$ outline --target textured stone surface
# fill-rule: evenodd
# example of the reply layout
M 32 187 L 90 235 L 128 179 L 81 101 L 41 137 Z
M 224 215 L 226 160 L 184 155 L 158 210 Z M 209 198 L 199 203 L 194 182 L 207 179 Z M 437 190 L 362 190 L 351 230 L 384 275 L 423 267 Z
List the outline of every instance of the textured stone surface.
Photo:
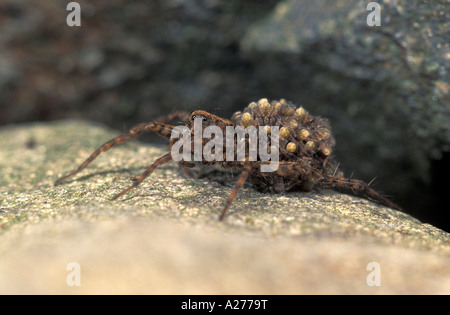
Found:
M 285 98 L 308 109 L 312 114 L 329 118 L 337 140 L 336 153 L 344 171 L 368 182 L 377 176 L 377 187 L 426 221 L 438 224 L 450 220 L 438 198 L 444 200 L 446 192 L 439 183 L 449 156 L 438 165 L 442 152 L 449 152 L 450 138 L 449 106 L 450 102 L 450 48 L 449 44 L 450 14 L 448 0 L 417 0 L 375 1 L 381 5 L 381 27 L 367 27 L 367 1 L 359 0 L 271 0 L 261 1 L 173 0 L 140 2 L 101 0 L 93 1 L 81 0 L 82 27 L 66 26 L 66 4 L 55 1 L 35 0 L 32 6 L 25 0 L 0 2 L 0 18 L 2 25 L 0 36 L 0 124 L 15 122 L 69 118 L 82 118 L 101 122 L 118 129 L 152 119 L 175 109 L 205 109 L 225 117 L 247 106 L 249 102 L 265 97 L 271 99 Z
M 166 152 L 168 148 L 148 146 L 135 142 L 122 145 L 98 157 L 85 171 L 63 185 L 54 187 L 53 182 L 60 176 L 73 169 L 101 144 L 118 134 L 108 129 L 82 121 L 64 121 L 48 124 L 33 124 L 3 128 L 0 132 L 0 228 L 0 293 L 261 293 L 368 293 L 450 293 L 450 234 L 404 214 L 363 199 L 330 191 L 306 193 L 262 194 L 248 185 L 240 191 L 225 222 L 218 222 L 217 217 L 225 199 L 232 189 L 236 176 L 206 169 L 196 173 L 200 178 L 185 178 L 175 164 L 167 164 L 159 169 L 139 187 L 113 203 L 108 199 L 131 183 L 129 178 L 140 173 L 159 156 Z M 81 287 L 68 287 L 66 264 L 74 261 L 81 265 Z M 370 287 L 365 283 L 369 272 L 365 269 L 370 262 L 379 262 L 381 270 L 381 287 Z

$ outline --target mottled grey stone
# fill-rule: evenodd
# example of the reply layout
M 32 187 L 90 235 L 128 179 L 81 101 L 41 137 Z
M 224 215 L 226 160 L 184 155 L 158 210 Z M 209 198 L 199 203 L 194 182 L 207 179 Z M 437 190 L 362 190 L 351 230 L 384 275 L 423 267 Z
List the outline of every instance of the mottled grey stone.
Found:
M 85 171 L 63 185 L 54 187 L 53 182 L 60 176 L 75 168 L 97 147 L 117 134 L 109 129 L 83 121 L 63 121 L 5 127 L 0 130 L 0 200 L 0 293 L 69 293 L 262 294 L 353 293 L 368 294 L 429 293 L 450 294 L 450 234 L 405 214 L 359 198 L 330 191 L 305 193 L 263 194 L 248 185 L 240 191 L 225 221 L 220 223 L 217 216 L 236 179 L 230 174 L 215 173 L 221 179 L 186 178 L 175 164 L 168 164 L 155 171 L 150 178 L 129 194 L 113 202 L 108 199 L 130 184 L 130 177 L 139 174 L 159 156 L 167 152 L 167 147 L 154 147 L 131 141 L 99 156 Z M 81 287 L 70 287 L 65 283 L 70 271 L 65 269 L 69 262 L 78 262 L 81 267 Z M 377 262 L 381 269 L 381 287 L 368 286 L 366 280 L 371 271 L 366 269 L 370 262 Z

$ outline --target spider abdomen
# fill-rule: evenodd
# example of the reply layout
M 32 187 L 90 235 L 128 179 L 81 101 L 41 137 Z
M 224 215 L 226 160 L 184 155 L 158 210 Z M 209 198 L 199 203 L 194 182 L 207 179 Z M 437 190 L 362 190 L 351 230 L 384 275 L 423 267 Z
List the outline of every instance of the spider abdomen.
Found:
M 246 127 L 253 126 L 258 127 L 263 126 L 269 132 L 275 126 L 279 128 L 279 160 L 283 162 L 293 162 L 291 169 L 285 166 L 272 174 L 255 174 L 250 178 L 260 186 L 269 186 L 271 190 L 279 191 L 288 190 L 297 185 L 304 190 L 310 190 L 321 177 L 336 170 L 336 164 L 332 158 L 332 153 L 335 142 L 327 119 L 309 114 L 303 107 L 297 107 L 284 99 L 276 100 L 269 102 L 265 97 L 256 102 L 252 102 L 241 112 L 236 112 L 231 119 L 234 124 Z

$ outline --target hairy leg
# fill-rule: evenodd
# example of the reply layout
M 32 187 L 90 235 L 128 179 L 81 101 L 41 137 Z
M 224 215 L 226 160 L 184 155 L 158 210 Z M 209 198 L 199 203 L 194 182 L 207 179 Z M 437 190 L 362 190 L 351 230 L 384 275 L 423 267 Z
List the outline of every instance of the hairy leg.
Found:
M 143 123 L 135 126 L 131 128 L 128 132 L 117 137 L 109 141 L 104 144 L 89 156 L 78 168 L 78 169 L 72 172 L 57 180 L 54 185 L 59 185 L 67 179 L 79 173 L 89 164 L 100 154 L 114 147 L 131 139 L 135 138 L 144 132 L 154 132 L 166 138 L 170 138 L 171 133 L 173 126 L 158 122 L 151 122 L 149 123 Z
M 384 205 L 390 208 L 398 210 L 402 210 L 399 206 L 395 204 L 377 192 L 367 184 L 360 180 L 354 179 L 344 178 L 340 178 L 333 176 L 329 176 L 324 178 L 320 181 L 320 186 L 324 188 L 340 188 L 351 189 L 353 192 L 358 191 L 362 192 L 368 199 L 375 201 Z
M 228 209 L 236 195 L 238 191 L 242 186 L 245 182 L 248 177 L 249 173 L 250 173 L 251 167 L 249 164 L 247 164 L 241 174 L 232 192 L 228 198 L 222 211 L 219 217 L 220 222 L 221 221 L 223 220 Z
M 279 166 L 276 172 L 279 175 L 296 177 L 306 179 L 311 178 L 314 184 L 316 181 L 318 185 L 323 188 L 340 188 L 349 189 L 354 192 L 359 191 L 364 194 L 365 197 L 369 199 L 377 202 L 396 210 L 403 210 L 399 206 L 389 200 L 380 194 L 367 184 L 360 180 L 347 178 L 342 178 L 335 175 L 336 171 L 334 175 L 323 175 L 316 170 L 315 168 L 311 167 L 308 161 L 302 161 L 300 162 L 279 162 Z M 259 168 L 259 164 L 268 163 L 270 162 L 257 162 L 256 164 Z
M 140 177 L 135 179 L 133 184 L 112 198 L 111 200 L 115 200 L 121 196 L 128 192 L 132 189 L 136 187 L 157 168 L 162 165 L 172 160 L 171 154 L 167 153 L 156 160 Z

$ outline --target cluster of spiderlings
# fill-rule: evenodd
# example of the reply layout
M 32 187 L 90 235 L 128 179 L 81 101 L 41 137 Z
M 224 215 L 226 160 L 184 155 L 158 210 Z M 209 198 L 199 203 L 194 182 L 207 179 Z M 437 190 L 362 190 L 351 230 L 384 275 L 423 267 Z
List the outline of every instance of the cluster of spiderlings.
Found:
M 327 120 L 321 117 L 311 115 L 302 107 L 295 107 L 292 103 L 288 102 L 284 99 L 276 100 L 269 102 L 265 97 L 256 102 L 252 102 L 241 112 L 236 112 L 232 117 L 232 122 L 236 125 L 241 125 L 245 127 L 252 126 L 258 127 L 265 126 L 269 135 L 271 126 L 279 126 L 279 139 L 280 159 L 285 161 L 294 160 L 299 157 L 311 156 L 312 157 L 326 159 L 332 154 L 332 150 L 335 143 L 330 126 Z

